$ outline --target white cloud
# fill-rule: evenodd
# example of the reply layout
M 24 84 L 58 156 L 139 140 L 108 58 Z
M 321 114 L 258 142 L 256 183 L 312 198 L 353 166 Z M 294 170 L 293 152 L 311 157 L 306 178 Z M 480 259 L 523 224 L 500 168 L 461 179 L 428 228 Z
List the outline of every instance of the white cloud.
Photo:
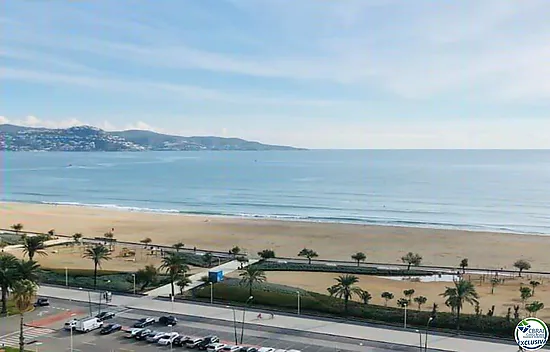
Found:
M 85 123 L 75 118 L 71 118 L 67 119 L 59 120 L 40 119 L 32 115 L 30 115 L 23 118 L 10 119 L 4 116 L 0 116 L 0 124 L 10 124 L 28 127 L 42 127 L 55 129 L 60 128 L 66 128 L 76 126 L 85 125 Z

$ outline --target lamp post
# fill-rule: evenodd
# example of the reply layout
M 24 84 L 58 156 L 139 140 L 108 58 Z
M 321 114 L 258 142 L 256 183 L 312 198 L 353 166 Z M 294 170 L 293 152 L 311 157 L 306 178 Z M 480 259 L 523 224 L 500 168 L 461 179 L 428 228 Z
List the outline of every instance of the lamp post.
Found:
M 136 274 L 134 273 L 132 273 L 133 279 L 133 292 L 135 296 L 136 294 Z
M 234 307 L 228 306 L 225 307 L 228 308 L 232 309 L 233 313 L 234 332 L 235 340 L 235 345 L 238 345 L 237 325 L 236 318 L 236 313 Z
M 296 291 L 297 295 L 297 314 L 300 315 L 300 291 Z
M 407 327 L 407 311 L 408 303 L 405 303 L 404 308 L 404 329 L 408 328 Z
M 425 336 L 425 351 L 427 352 L 428 350 L 428 333 L 429 325 L 434 318 L 432 317 L 430 317 L 426 325 Z
M 167 325 L 170 327 L 170 351 L 172 351 L 173 346 L 172 342 L 173 340 L 172 336 L 173 330 L 173 325 L 169 324 L 171 325 Z
M 67 289 L 69 287 L 68 280 L 68 267 L 65 267 L 65 281 Z
M 243 344 L 244 328 L 245 320 L 245 316 L 246 308 L 251 301 L 253 300 L 253 296 L 250 296 L 245 303 L 245 305 L 243 308 L 243 316 L 241 330 L 241 336 L 240 343 Z
M 213 304 L 213 282 L 210 281 L 209 283 L 210 285 L 210 303 Z
M 74 328 L 71 323 L 70 330 L 70 352 L 73 352 L 73 330 Z M 74 313 L 69 316 L 73 317 L 77 315 L 76 314 Z
M 419 334 L 419 350 L 422 351 L 422 332 L 420 330 L 416 329 L 415 332 Z

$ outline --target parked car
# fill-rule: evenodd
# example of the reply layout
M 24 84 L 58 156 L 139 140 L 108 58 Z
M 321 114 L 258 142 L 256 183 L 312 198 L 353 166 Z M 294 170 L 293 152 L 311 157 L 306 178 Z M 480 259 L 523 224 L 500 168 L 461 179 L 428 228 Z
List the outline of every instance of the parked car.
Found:
M 168 345 L 173 343 L 174 339 L 178 337 L 179 335 L 180 334 L 176 332 L 172 332 L 166 334 L 158 340 L 158 344 L 161 345 Z
M 199 344 L 203 342 L 203 338 L 195 338 L 187 342 L 186 343 L 186 347 L 192 349 L 197 348 Z
M 155 334 L 150 333 L 146 339 L 147 342 L 154 343 L 158 342 L 158 341 L 168 333 L 165 332 L 158 332 Z
M 74 319 L 67 321 L 64 325 L 64 329 L 67 330 L 74 330 L 78 321 L 78 319 Z
M 275 352 L 287 352 L 287 350 L 283 349 L 276 349 Z
M 151 325 L 155 323 L 155 318 L 150 317 L 146 317 L 138 320 L 134 325 L 135 328 L 143 328 L 147 326 Z
M 115 313 L 113 312 L 107 311 L 103 311 L 96 315 L 96 319 L 97 317 L 100 321 L 104 321 L 115 317 Z
M 48 299 L 46 298 L 38 298 L 36 302 L 34 303 L 34 307 L 49 306 L 50 304 Z
M 209 335 L 209 336 L 204 337 L 202 341 L 197 345 L 197 348 L 200 350 L 206 350 L 208 345 L 211 344 L 220 342 L 219 341 L 219 337 L 213 335 Z
M 173 344 L 174 346 L 178 346 L 182 347 L 186 345 L 189 342 L 193 340 L 193 337 L 180 335 L 174 339 Z
M 222 350 L 225 346 L 225 344 L 219 343 L 212 343 L 208 345 L 206 349 L 209 352 L 217 352 Z
M 173 316 L 164 316 L 160 317 L 158 322 L 161 324 L 166 326 L 171 325 L 173 326 L 177 324 L 177 318 Z
M 138 340 L 145 340 L 149 334 L 153 332 L 151 329 L 147 329 L 145 328 L 135 334 L 135 339 Z
M 131 330 L 127 331 L 125 335 L 123 335 L 127 338 L 135 338 L 136 334 L 146 329 L 144 328 L 132 328 Z
M 106 335 L 114 332 L 119 331 L 123 328 L 122 327 L 120 324 L 113 323 L 111 323 L 102 327 L 100 331 L 100 334 Z
M 301 352 L 303 351 L 292 349 L 291 349 L 286 352 Z
M 274 348 L 266 347 L 260 347 L 258 350 L 258 352 L 274 352 L 275 350 Z
M 230 345 L 226 345 L 222 348 L 222 352 L 236 352 L 240 351 L 240 350 L 242 346 Z

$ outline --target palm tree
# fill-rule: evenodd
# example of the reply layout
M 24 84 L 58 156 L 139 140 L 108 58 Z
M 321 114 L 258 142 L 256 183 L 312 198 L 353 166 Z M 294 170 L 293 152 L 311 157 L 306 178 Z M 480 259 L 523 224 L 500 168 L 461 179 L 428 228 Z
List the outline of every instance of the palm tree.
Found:
M 24 316 L 25 312 L 29 310 L 36 295 L 37 291 L 37 287 L 35 283 L 29 280 L 24 279 L 14 282 L 12 289 L 13 298 L 14 298 L 15 305 L 19 311 L 20 317 L 20 324 L 19 347 L 19 352 L 25 352 L 25 343 L 23 331 L 24 327 Z
M 147 244 L 148 246 L 151 242 L 152 244 L 152 239 L 148 237 L 145 238 L 139 241 L 145 245 L 145 249 L 147 248 Z
M 258 255 L 262 258 L 262 260 L 272 259 L 270 258 L 275 258 L 276 256 L 274 251 L 270 249 L 265 249 L 259 252 L 258 251 Z
M 148 265 L 144 267 L 146 268 L 140 269 L 138 270 L 135 275 L 136 282 L 141 284 L 140 292 L 141 291 L 142 291 L 149 285 L 156 282 L 158 275 L 158 271 L 155 267 L 154 265 Z
M 38 284 L 39 278 L 38 274 L 40 267 L 38 263 L 32 260 L 24 261 L 26 260 L 18 260 L 15 265 L 15 269 L 18 276 L 22 279 L 26 279 L 35 283 Z
M 33 259 L 36 254 L 44 256 L 47 256 L 47 253 L 45 252 L 44 239 L 42 236 L 33 236 L 31 237 L 27 236 L 24 241 L 23 248 L 23 254 L 28 256 L 30 260 L 34 260 Z
M 537 301 L 533 301 L 524 308 L 530 313 L 529 316 L 533 316 L 536 317 L 536 313 L 540 310 L 544 308 L 544 303 Z
M 360 294 L 360 298 L 362 302 L 366 305 L 368 305 L 369 301 L 372 299 L 372 295 L 367 291 L 366 290 L 362 290 Z
M 48 239 L 50 239 L 55 236 L 55 229 L 50 229 L 46 234 Z
M 106 261 L 111 259 L 109 249 L 102 244 L 98 244 L 91 248 L 87 248 L 83 254 L 83 258 L 91 259 L 94 264 L 94 290 L 96 289 L 97 279 L 97 268 L 101 266 L 101 261 Z
M 410 301 L 406 298 L 401 298 L 399 299 L 398 299 L 397 303 L 398 307 L 403 308 L 407 307 L 409 305 Z
M 494 290 L 496 286 L 500 284 L 500 279 L 496 278 L 498 277 L 493 277 L 491 280 L 491 294 L 494 294 Z
M 455 287 L 446 287 L 446 291 L 440 295 L 447 298 L 445 304 L 456 310 L 456 317 L 457 331 L 460 327 L 459 322 L 460 316 L 460 312 L 462 308 L 464 303 L 468 303 L 472 305 L 478 303 L 479 296 L 476 291 L 474 285 L 469 281 L 468 281 L 462 279 L 455 281 Z
M 393 299 L 394 297 L 393 293 L 389 292 L 385 291 L 387 292 L 383 292 L 381 295 L 382 298 L 385 299 L 385 306 L 387 306 L 388 301 Z
M 366 259 L 366 255 L 362 252 L 357 252 L 351 256 L 352 260 L 356 261 L 357 262 L 357 266 L 359 266 L 361 261 L 365 261 Z
M 184 257 L 179 253 L 175 252 L 171 252 L 163 258 L 162 263 L 160 267 L 161 270 L 165 270 L 169 277 L 171 285 L 171 293 L 173 298 L 175 295 L 175 291 L 174 284 L 177 279 L 182 272 L 184 273 L 188 271 L 189 267 L 185 263 Z
M 532 297 L 532 292 L 530 288 L 528 287 L 520 287 L 519 292 L 520 290 L 520 297 L 524 306 L 525 306 L 525 303 L 528 298 Z
M 113 244 L 114 236 L 114 234 L 110 231 L 105 233 L 104 232 L 105 242 L 109 242 L 109 249 L 111 249 Z
M 20 234 L 18 233 L 22 231 L 24 227 L 22 223 L 17 223 L 10 226 L 12 230 L 14 230 L 17 235 L 18 235 Z
M 177 250 L 175 251 L 178 252 L 180 251 L 180 249 L 184 248 L 185 244 L 182 242 L 177 242 L 179 243 L 175 243 L 172 247 Z
M 208 267 L 210 267 L 212 266 L 213 256 L 211 252 L 206 252 L 203 256 L 203 260 Z
M 7 253 L 0 253 L 0 286 L 2 290 L 1 296 L 2 304 L 1 314 L 7 314 L 7 306 L 8 292 L 12 287 L 14 283 L 19 277 L 16 269 L 18 261 L 16 257 L 11 254 Z
M 521 259 L 519 260 L 518 260 L 514 263 L 514 267 L 516 267 L 519 271 L 519 277 L 521 277 L 523 270 L 528 270 L 531 268 L 531 264 L 528 261 Z
M 80 244 L 80 242 L 83 236 L 82 233 L 76 233 L 72 235 L 72 237 L 73 239 L 76 244 Z
M 541 283 L 538 281 L 533 280 L 529 282 L 531 283 L 530 284 L 532 288 L 532 293 L 533 297 L 535 295 L 535 291 L 536 287 L 538 287 Z
M 180 295 L 183 295 L 184 290 L 186 286 L 190 285 L 192 282 L 189 278 L 188 276 L 183 276 L 177 281 L 177 285 L 180 289 Z
M 408 253 L 401 258 L 402 262 L 407 264 L 408 265 L 407 270 L 410 270 L 411 265 L 419 266 L 421 263 L 423 258 L 417 253 L 408 252 Z
M 425 304 L 427 302 L 427 298 L 424 296 L 418 296 L 413 299 L 416 304 L 418 304 L 418 310 L 422 309 L 421 308 L 421 305 Z
M 304 248 L 298 254 L 298 256 L 302 257 L 306 257 L 308 260 L 308 264 L 311 264 L 312 257 L 313 258 L 319 257 L 316 251 L 310 249 Z
M 468 258 L 463 258 L 465 259 L 462 259 L 460 263 L 460 267 L 461 267 L 464 275 L 465 272 L 465 268 L 468 267 Z
M 247 266 L 239 275 L 241 278 L 240 285 L 248 287 L 249 291 L 249 296 L 252 296 L 252 288 L 254 284 L 260 284 L 266 281 L 267 279 L 264 271 L 257 269 L 252 266 Z
M 412 299 L 413 294 L 414 296 L 415 290 L 413 289 L 406 289 L 408 290 L 404 290 L 403 293 L 407 298 L 409 302 L 410 303 Z
M 241 248 L 238 246 L 236 246 L 231 249 L 230 250 L 230 254 L 232 254 L 234 258 L 241 253 Z
M 334 285 L 333 285 L 330 291 L 332 296 L 339 298 L 344 299 L 344 310 L 347 315 L 348 309 L 348 302 L 354 294 L 360 297 L 362 290 L 358 287 L 353 285 L 359 282 L 359 278 L 354 275 L 342 275 L 334 279 L 338 282 Z

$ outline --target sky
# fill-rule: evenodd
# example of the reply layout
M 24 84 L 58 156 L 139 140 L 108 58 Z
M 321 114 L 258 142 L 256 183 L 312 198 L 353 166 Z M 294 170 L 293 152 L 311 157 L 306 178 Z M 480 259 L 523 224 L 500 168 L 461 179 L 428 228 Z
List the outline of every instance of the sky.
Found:
M 546 0 L 397 1 L 393 0 L 119 0 L 115 1 L 24 0 L 0 2 L 0 122 L 57 128 L 86 124 L 109 130 L 144 129 L 179 135 L 217 135 L 311 148 L 550 148 L 550 2 Z

